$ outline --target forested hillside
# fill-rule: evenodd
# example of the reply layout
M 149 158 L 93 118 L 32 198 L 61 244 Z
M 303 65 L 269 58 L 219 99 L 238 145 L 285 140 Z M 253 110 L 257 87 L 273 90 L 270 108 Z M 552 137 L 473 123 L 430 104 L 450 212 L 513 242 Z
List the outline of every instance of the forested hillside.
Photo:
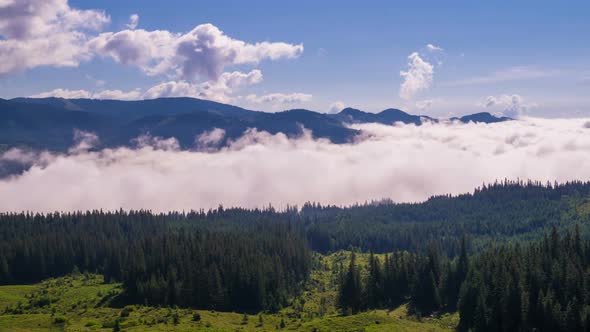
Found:
M 339 306 L 345 312 L 354 313 L 364 310 L 379 308 L 388 308 L 409 300 L 410 310 L 419 315 L 428 315 L 442 311 L 458 311 L 460 316 L 458 331 L 587 331 L 590 327 L 590 241 L 582 241 L 578 227 L 573 233 L 567 232 L 560 235 L 555 227 L 544 239 L 530 244 L 512 244 L 493 247 L 469 258 L 463 245 L 459 257 L 453 260 L 440 256 L 434 248 L 426 256 L 397 251 L 381 259 L 371 254 L 366 268 L 361 268 L 356 261 L 354 251 L 351 255 L 347 269 L 341 269 L 339 291 Z
M 103 274 L 106 281 L 120 281 L 124 283 L 126 301 L 149 304 L 192 306 L 222 310 L 274 310 L 285 303 L 288 297 L 294 294 L 300 282 L 304 281 L 310 270 L 310 253 L 304 241 L 292 231 L 287 223 L 250 220 L 221 229 L 194 226 L 187 217 L 175 214 L 157 215 L 144 211 L 106 213 L 95 211 L 82 214 L 16 215 L 0 216 L 0 284 L 37 282 L 46 278 L 65 275 L 74 271 L 84 271 Z
M 491 242 L 511 240 L 523 240 L 539 238 L 554 225 L 573 228 L 575 223 L 583 223 L 589 219 L 587 199 L 590 193 L 590 182 L 574 182 L 559 184 L 511 181 L 503 181 L 476 189 L 473 193 L 456 196 L 445 195 L 433 197 L 425 202 L 412 204 L 394 204 L 390 202 L 377 202 L 345 208 L 308 204 L 303 207 L 301 217 L 306 225 L 306 233 L 311 247 L 316 251 L 325 252 L 356 247 L 363 251 L 386 252 L 398 250 L 406 250 L 414 252 L 425 252 L 432 243 L 436 243 L 441 250 L 452 256 L 459 254 L 461 238 L 465 235 L 473 249 L 478 250 Z
M 80 272 L 101 274 L 106 282 L 120 282 L 123 289 L 117 301 L 125 303 L 250 312 L 266 311 L 277 312 L 300 296 L 309 285 L 311 270 L 320 267 L 312 251 L 327 254 L 342 250 L 352 251 L 351 258 L 332 267 L 331 285 L 337 285 L 339 295 L 337 302 L 341 314 L 353 314 L 367 310 L 394 308 L 407 302 L 410 313 L 418 317 L 445 312 L 460 311 L 460 330 L 525 330 L 536 328 L 545 331 L 580 329 L 589 326 L 590 296 L 590 245 L 588 234 L 590 183 L 578 182 L 547 184 L 505 181 L 480 187 L 471 194 L 434 197 L 423 203 L 407 204 L 377 202 L 349 207 L 327 207 L 309 203 L 301 208 L 291 207 L 278 211 L 271 207 L 261 209 L 219 208 L 211 210 L 158 214 L 147 211 L 97 211 L 43 214 L 19 213 L 0 214 L 0 284 L 24 284 Z M 356 264 L 356 255 L 365 255 L 366 263 Z

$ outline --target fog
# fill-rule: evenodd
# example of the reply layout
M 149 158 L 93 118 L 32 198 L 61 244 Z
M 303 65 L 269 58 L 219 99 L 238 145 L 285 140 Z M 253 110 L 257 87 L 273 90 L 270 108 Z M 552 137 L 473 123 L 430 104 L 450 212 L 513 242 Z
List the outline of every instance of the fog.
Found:
M 466 124 L 452 123 L 388 126 L 375 124 L 353 125 L 362 132 L 352 144 L 337 145 L 325 140 L 315 140 L 309 131 L 297 139 L 250 130 L 223 149 L 212 149 L 201 145 L 219 140 L 224 131 L 219 130 L 195 138 L 195 151 L 181 151 L 174 139 L 163 140 L 151 137 L 141 137 L 135 140 L 136 147 L 94 151 L 90 148 L 99 138 L 89 134 L 77 134 L 80 143 L 65 154 L 11 150 L 4 153 L 0 159 L 33 163 L 32 167 L 22 174 L 0 180 L 0 211 L 37 211 L 42 212 L 99 209 L 150 209 L 154 211 L 185 210 L 223 206 L 260 207 L 270 204 L 278 208 L 313 201 L 326 204 L 347 205 L 386 198 L 399 202 L 421 201 L 438 194 L 471 192 L 475 187 L 501 179 L 528 179 L 546 181 L 590 180 L 590 131 L 588 119 L 550 120 L 526 118 L 520 120 L 494 124 Z

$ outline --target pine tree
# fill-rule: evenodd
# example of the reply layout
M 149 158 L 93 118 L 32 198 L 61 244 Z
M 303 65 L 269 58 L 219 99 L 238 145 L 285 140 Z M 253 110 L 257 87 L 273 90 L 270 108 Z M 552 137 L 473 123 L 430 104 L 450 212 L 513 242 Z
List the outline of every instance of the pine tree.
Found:
M 356 256 L 354 252 L 351 252 L 350 260 L 348 270 L 345 275 L 343 282 L 340 288 L 339 297 L 339 304 L 341 309 L 345 310 L 349 309 L 352 313 L 356 313 L 361 309 L 362 303 L 362 289 L 359 270 L 356 264 Z

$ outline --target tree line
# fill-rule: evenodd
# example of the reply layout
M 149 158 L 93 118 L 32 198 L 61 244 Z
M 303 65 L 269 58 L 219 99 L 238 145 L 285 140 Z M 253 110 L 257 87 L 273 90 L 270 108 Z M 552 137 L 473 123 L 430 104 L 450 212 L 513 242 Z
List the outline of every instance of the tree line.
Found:
M 365 267 L 358 265 L 353 251 L 348 268 L 344 269 L 340 277 L 338 303 L 344 313 L 353 313 L 368 309 L 393 307 L 396 303 L 409 302 L 410 310 L 421 316 L 443 311 L 458 311 L 460 315 L 458 331 L 590 331 L 590 241 L 581 239 L 579 227 L 572 231 L 560 236 L 555 227 L 542 240 L 527 244 L 507 244 L 490 248 L 470 257 L 466 254 L 466 246 L 462 244 L 459 256 L 451 260 L 438 256 L 436 250 L 432 250 L 426 255 L 397 252 L 387 255 L 383 259 L 371 254 Z
M 152 305 L 174 305 L 221 310 L 276 310 L 286 304 L 288 298 L 295 294 L 309 273 L 311 261 L 310 253 L 304 239 L 285 221 L 245 220 L 241 223 L 212 228 L 194 221 L 181 214 L 158 215 L 145 211 L 94 212 L 62 214 L 5 214 L 0 216 L 0 284 L 30 283 L 67 274 L 75 270 L 103 274 L 107 282 L 118 281 L 123 283 L 126 301 Z
M 455 256 L 460 253 L 462 237 L 466 234 L 470 248 L 477 251 L 482 250 L 494 242 L 530 240 L 539 239 L 554 226 L 572 228 L 577 224 L 582 225 L 582 236 L 588 236 L 589 230 L 584 221 L 587 217 L 575 207 L 583 203 L 590 194 L 590 182 L 543 183 L 528 181 L 514 181 L 504 180 L 479 187 L 471 193 L 454 196 L 448 195 L 435 196 L 422 203 L 396 203 L 389 201 L 370 202 L 345 208 L 309 203 L 303 206 L 299 217 L 305 225 L 306 236 L 312 249 L 322 253 L 326 253 L 353 248 L 366 252 L 382 253 L 396 251 L 405 251 L 426 254 L 433 241 L 446 255 Z

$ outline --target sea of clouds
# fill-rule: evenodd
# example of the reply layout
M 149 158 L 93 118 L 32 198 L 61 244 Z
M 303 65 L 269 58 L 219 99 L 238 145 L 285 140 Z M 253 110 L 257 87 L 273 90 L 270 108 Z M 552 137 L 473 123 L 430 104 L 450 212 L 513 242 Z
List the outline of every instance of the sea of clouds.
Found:
M 99 138 L 87 133 L 76 133 L 80 143 L 65 154 L 10 150 L 0 156 L 1 160 L 33 165 L 24 173 L 0 179 L 0 211 L 35 211 L 42 212 L 99 209 L 149 209 L 155 211 L 206 209 L 219 206 L 261 207 L 270 204 L 278 208 L 313 201 L 327 204 L 346 205 L 387 198 L 397 202 L 411 202 L 422 201 L 433 195 L 471 192 L 476 186 L 504 179 L 526 179 L 546 181 L 590 180 L 590 121 L 586 119 L 545 119 L 525 118 L 520 120 L 493 124 L 428 123 L 422 126 L 365 124 L 353 126 L 362 131 L 354 143 L 338 145 L 322 139 L 313 139 L 309 131 L 297 139 L 250 130 L 226 147 L 215 149 L 205 146 L 224 137 L 220 129 L 196 138 L 195 150 L 189 151 L 179 150 L 176 140 L 140 137 L 133 148 L 102 149 L 98 151 L 91 149 Z

